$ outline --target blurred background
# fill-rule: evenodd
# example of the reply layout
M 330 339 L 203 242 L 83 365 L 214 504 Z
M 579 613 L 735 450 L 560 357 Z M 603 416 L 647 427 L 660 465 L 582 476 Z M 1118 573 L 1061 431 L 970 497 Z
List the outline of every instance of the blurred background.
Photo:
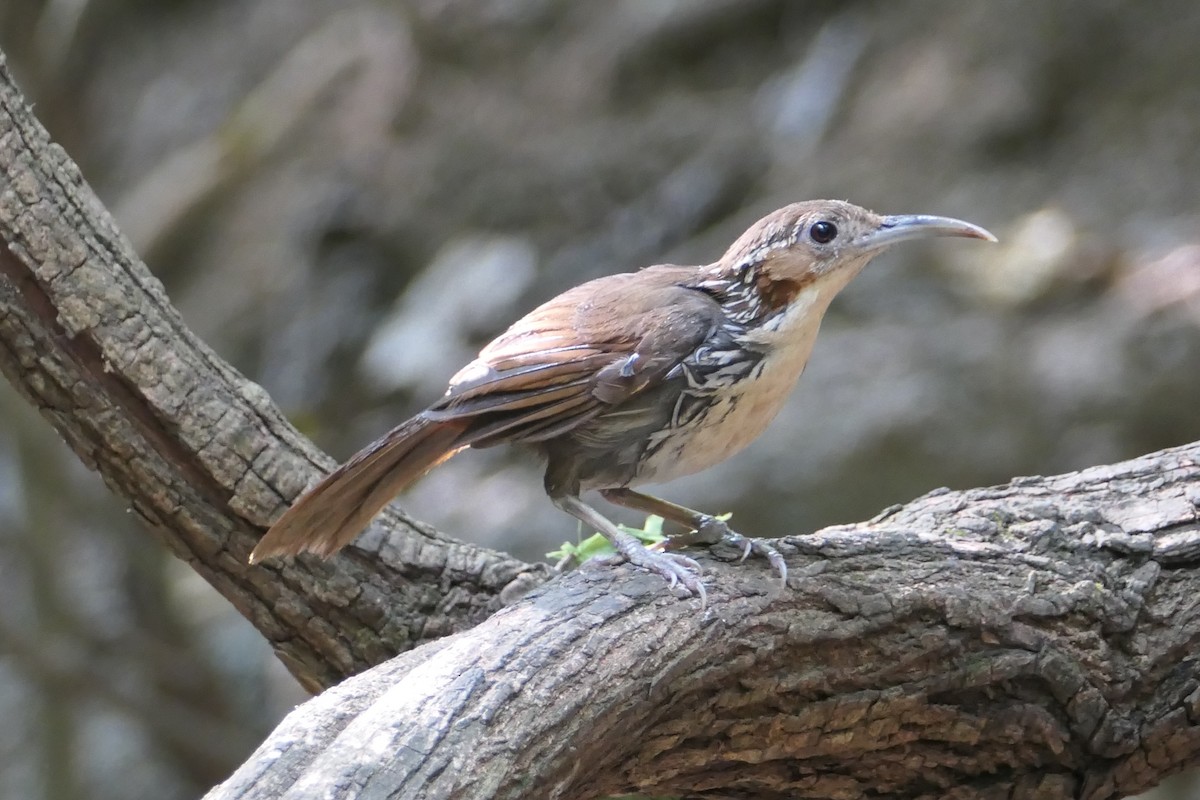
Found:
M 216 350 L 265 387 L 303 429 L 340 459 L 428 403 L 480 345 L 537 303 L 582 280 L 657 262 L 708 263 L 761 214 L 799 198 L 840 197 L 885 213 L 945 213 L 983 224 L 1002 238 L 999 246 L 947 241 L 900 249 L 880 259 L 834 303 L 804 380 L 768 435 L 738 458 L 661 493 L 709 511 L 731 511 L 738 529 L 772 537 L 860 519 L 939 486 L 964 487 L 1081 468 L 1200 438 L 1200 76 L 1200 4 L 1016 0 L 1004 4 L 689 0 L 258 0 L 5 0 L 0 6 L 0 47 L 42 121 L 75 158 L 191 325 Z M 252 629 L 185 567 L 172 561 L 6 385 L 0 387 L 0 720 L 0 798 L 194 798 L 228 775 L 301 695 Z M 539 465 L 525 454 L 501 449 L 461 455 L 401 500 L 409 511 L 450 534 L 536 559 L 578 530 L 543 498 Z M 1200 796 L 1184 779 L 1174 797 Z

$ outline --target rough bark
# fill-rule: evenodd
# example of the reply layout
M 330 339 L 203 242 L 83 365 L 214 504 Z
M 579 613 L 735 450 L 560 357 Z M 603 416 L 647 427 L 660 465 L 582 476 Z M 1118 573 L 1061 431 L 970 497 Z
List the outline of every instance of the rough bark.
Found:
M 17 90 L 0 55 L 0 277 L 0 371 L 34 404 L 88 466 L 92 467 L 177 556 L 187 561 L 254 623 L 301 682 L 315 690 L 420 643 L 474 625 L 499 606 L 500 593 L 515 580 L 536 581 L 543 571 L 499 553 L 463 545 L 399 514 L 391 512 L 364 546 L 375 550 L 367 559 L 360 547 L 331 563 L 305 558 L 250 568 L 245 559 L 266 524 L 331 462 L 290 425 L 261 388 L 243 377 L 189 332 L 158 281 L 148 272 L 64 151 L 53 144 Z
M 598 797 L 618 793 L 726 797 L 1119 797 L 1140 791 L 1198 760 L 1200 742 L 1200 669 L 1191 657 L 1200 638 L 1200 465 L 1198 444 L 1112 466 L 963 493 L 936 492 L 864 524 L 782 540 L 794 577 L 781 593 L 767 569 L 751 565 L 714 569 L 709 608 L 668 597 L 658 580 L 622 569 L 588 569 L 540 589 L 477 627 L 411 652 L 344 683 L 294 712 L 240 771 L 208 797 L 415 797 L 441 798 Z
M 501 555 L 454 543 L 419 523 L 389 514 L 362 549 L 328 564 L 306 559 L 250 569 L 244 559 L 264 524 L 329 462 L 292 429 L 264 395 L 193 337 L 61 150 L 51 145 L 0 65 L 0 368 L 166 544 L 205 576 L 263 631 L 302 681 L 320 687 L 407 649 L 402 655 L 345 682 L 298 710 L 215 796 L 594 797 L 621 791 L 717 796 L 1114 797 L 1138 791 L 1199 759 L 1200 677 L 1191 656 L 1198 634 L 1196 559 L 1200 558 L 1200 444 L 1067 476 L 963 493 L 936 493 L 867 523 L 782 541 L 792 569 L 790 587 L 782 593 L 762 565 L 733 566 L 704 557 L 711 589 L 708 609 L 668 596 L 659 579 L 624 568 L 588 568 L 542 587 L 489 618 L 505 593 L 538 583 L 545 573 Z

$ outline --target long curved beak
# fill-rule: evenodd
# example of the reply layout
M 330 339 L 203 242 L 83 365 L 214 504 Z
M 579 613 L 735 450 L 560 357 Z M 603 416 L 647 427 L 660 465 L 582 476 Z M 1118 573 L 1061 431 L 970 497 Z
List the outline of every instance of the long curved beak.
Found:
M 979 239 L 996 243 L 996 237 L 984 228 L 958 219 L 927 215 L 892 215 L 883 217 L 877 229 L 864 235 L 855 244 L 865 250 L 874 250 L 890 246 L 900 242 L 921 238 L 946 237 L 958 237 Z

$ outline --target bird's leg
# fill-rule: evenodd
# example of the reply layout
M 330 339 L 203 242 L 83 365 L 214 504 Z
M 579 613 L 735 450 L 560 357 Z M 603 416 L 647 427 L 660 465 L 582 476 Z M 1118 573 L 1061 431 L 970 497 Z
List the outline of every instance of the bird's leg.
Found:
M 683 554 L 651 552 L 634 536 L 621 530 L 618 526 L 573 494 L 551 497 L 557 507 L 598 531 L 613 545 L 614 549 L 630 563 L 655 573 L 667 580 L 671 588 L 678 586 L 699 597 L 703 608 L 706 604 L 706 591 L 698 576 L 701 571 L 699 563 Z
M 668 541 L 668 546 L 676 547 L 696 544 L 711 545 L 722 541 L 742 548 L 742 560 L 754 553 L 767 559 L 779 575 L 785 588 L 787 580 L 787 565 L 779 551 L 763 541 L 746 537 L 732 530 L 723 520 L 656 497 L 625 488 L 602 489 L 600 494 L 612 503 L 650 514 L 654 514 L 688 528 L 691 532 L 671 537 Z

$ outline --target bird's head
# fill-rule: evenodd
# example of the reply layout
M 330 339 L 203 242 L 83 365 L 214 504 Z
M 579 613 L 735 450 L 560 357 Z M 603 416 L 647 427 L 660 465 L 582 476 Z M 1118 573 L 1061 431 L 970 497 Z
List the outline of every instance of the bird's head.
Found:
M 827 277 L 837 290 L 847 283 L 876 255 L 895 244 L 919 238 L 960 237 L 997 241 L 992 234 L 979 226 L 953 218 L 924 215 L 899 215 L 883 216 L 843 201 L 815 200 L 791 204 L 769 214 L 754 224 L 730 247 L 719 263 L 723 269 L 739 272 L 749 268 L 761 269 L 773 281 L 783 281 L 803 288 Z

